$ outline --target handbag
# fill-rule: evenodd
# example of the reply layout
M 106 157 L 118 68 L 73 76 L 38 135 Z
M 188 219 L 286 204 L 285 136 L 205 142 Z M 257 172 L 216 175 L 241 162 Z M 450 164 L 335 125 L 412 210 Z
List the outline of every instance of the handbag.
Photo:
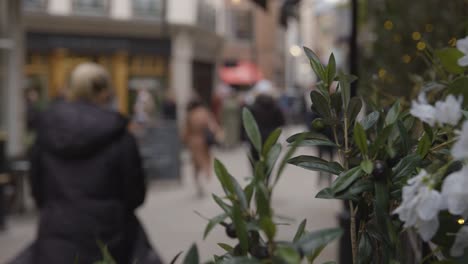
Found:
M 211 129 L 207 128 L 205 128 L 204 132 L 205 142 L 207 146 L 212 146 L 217 144 L 216 136 Z

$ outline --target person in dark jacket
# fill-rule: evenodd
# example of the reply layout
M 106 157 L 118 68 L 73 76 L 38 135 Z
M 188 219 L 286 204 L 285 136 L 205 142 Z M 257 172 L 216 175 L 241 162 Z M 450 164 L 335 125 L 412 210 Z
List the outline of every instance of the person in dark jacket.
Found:
M 263 143 L 272 132 L 276 129 L 285 125 L 285 119 L 283 113 L 275 100 L 271 95 L 264 94 L 257 95 L 253 104 L 250 109 L 258 125 Z M 254 160 L 258 160 L 259 156 L 256 150 L 251 146 L 251 155 Z
M 85 63 L 76 67 L 71 76 L 69 91 L 64 101 L 55 103 L 41 116 L 37 141 L 32 152 L 30 177 L 33 196 L 40 211 L 40 216 L 37 239 L 32 250 L 33 263 L 42 264 L 93 263 L 103 258 L 98 243 L 106 245 L 116 262 L 120 264 L 135 262 L 132 258 L 136 236 L 141 227 L 134 213 L 135 209 L 143 203 L 145 196 L 145 183 L 141 160 L 135 140 L 127 131 L 127 120 L 120 114 L 107 108 L 110 102 L 111 92 L 108 74 L 100 65 L 89 63 Z

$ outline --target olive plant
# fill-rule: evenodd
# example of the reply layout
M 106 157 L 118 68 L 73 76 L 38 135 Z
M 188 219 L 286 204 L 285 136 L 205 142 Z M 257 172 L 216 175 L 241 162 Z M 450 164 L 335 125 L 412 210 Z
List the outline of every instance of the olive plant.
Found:
M 282 131 L 278 128 L 263 142 L 256 122 L 249 109 L 243 109 L 243 122 L 246 133 L 253 147 L 259 154 L 259 160 L 250 159 L 254 174 L 243 188 L 238 182 L 227 170 L 223 163 L 218 160 L 214 161 L 214 170 L 224 192 L 223 196 L 212 195 L 213 199 L 223 212 L 209 220 L 204 232 L 205 238 L 216 225 L 224 228 L 227 236 L 236 242 L 231 245 L 225 242 L 218 244 L 226 253 L 214 256 L 210 263 L 300 263 L 304 261 L 313 262 L 328 243 L 341 236 L 342 232 L 341 228 L 333 228 L 311 232 L 306 231 L 306 219 L 300 223 L 295 234 L 291 234 L 291 240 L 286 241 L 278 240 L 276 235 L 279 227 L 271 203 L 275 188 L 288 161 L 301 143 L 300 136 L 297 142 L 293 144 L 279 163 L 278 161 L 283 147 L 278 141 Z M 183 263 L 200 263 L 197 247 L 194 244 L 184 258 Z M 273 169 L 278 162 L 277 169 Z
M 326 172 L 336 176 L 331 186 L 323 189 L 315 197 L 323 199 L 337 199 L 346 201 L 350 211 L 350 232 L 353 263 L 415 263 L 414 258 L 406 259 L 407 253 L 416 249 L 406 247 L 406 230 L 416 228 L 422 240 L 429 242 L 426 246 L 429 253 L 423 260 L 445 260 L 439 263 L 468 263 L 467 255 L 462 253 L 467 246 L 468 229 L 461 228 L 464 222 L 462 213 L 456 212 L 466 208 L 461 200 L 457 205 L 455 198 L 466 198 L 468 190 L 452 186 L 458 196 L 453 196 L 452 209 L 449 200 L 444 197 L 444 188 L 450 184 L 444 180 L 454 174 L 452 182 L 457 178 L 462 185 L 464 177 L 462 168 L 467 158 L 463 151 L 457 157 L 452 146 L 457 140 L 461 150 L 465 147 L 463 137 L 468 137 L 468 122 L 460 134 L 456 132 L 462 122 L 462 110 L 468 101 L 468 78 L 465 74 L 468 67 L 456 64 L 465 54 L 454 48 L 425 53 L 436 73 L 431 81 L 427 83 L 418 101 L 414 101 L 410 110 L 404 100 L 396 100 L 388 110 L 377 105 L 369 105 L 371 109 L 359 122 L 356 117 L 362 110 L 363 103 L 360 98 L 350 96 L 350 84 L 357 78 L 336 71 L 335 59 L 332 53 L 327 65 L 323 65 L 312 50 L 305 48 L 305 53 L 309 58 L 312 69 L 318 77 L 317 89 L 311 92 L 312 110 L 320 116 L 319 122 L 332 131 L 331 136 L 322 135 L 320 129 L 292 135 L 287 141 L 297 146 L 331 147 L 337 151 L 338 161 L 303 155 L 292 158 L 287 162 L 309 170 Z M 442 99 L 432 106 L 428 101 Z M 461 95 L 465 95 L 466 100 L 463 106 Z

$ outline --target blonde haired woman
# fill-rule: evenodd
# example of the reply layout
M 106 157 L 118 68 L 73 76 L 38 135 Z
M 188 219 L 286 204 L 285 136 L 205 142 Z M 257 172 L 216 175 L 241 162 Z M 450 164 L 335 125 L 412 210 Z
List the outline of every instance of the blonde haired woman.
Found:
M 77 66 L 71 74 L 70 85 L 64 101 L 53 104 L 41 117 L 37 142 L 34 147 L 31 162 L 31 179 L 33 196 L 40 211 L 40 218 L 37 239 L 32 249 L 34 264 L 93 263 L 101 258 L 98 240 L 106 245 L 118 263 L 134 263 L 134 248 L 142 229 L 133 211 L 143 203 L 145 195 L 145 184 L 140 158 L 135 140 L 127 131 L 127 121 L 123 116 L 107 107 L 111 101 L 112 91 L 108 74 L 104 68 L 94 63 L 85 63 Z M 158 263 L 158 260 L 148 261 L 146 256 L 141 256 L 137 263 Z

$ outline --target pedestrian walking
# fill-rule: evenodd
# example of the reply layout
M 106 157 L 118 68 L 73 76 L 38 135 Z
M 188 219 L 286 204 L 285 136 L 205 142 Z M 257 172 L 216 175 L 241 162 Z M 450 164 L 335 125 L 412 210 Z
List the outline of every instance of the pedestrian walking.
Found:
M 272 132 L 276 129 L 285 125 L 285 119 L 283 114 L 280 108 L 275 100 L 272 95 L 266 94 L 257 95 L 253 104 L 250 109 L 258 125 L 263 143 Z M 259 160 L 259 155 L 251 143 L 251 155 L 254 160 Z
M 85 63 L 79 65 L 73 70 L 65 100 L 54 103 L 40 117 L 37 140 L 32 150 L 30 177 L 33 197 L 40 212 L 37 240 L 11 263 L 59 264 L 70 263 L 93 263 L 102 259 L 99 243 L 106 246 L 117 263 L 159 263 L 158 257 L 152 249 L 134 212 L 143 202 L 145 197 L 145 182 L 140 157 L 135 140 L 127 130 L 127 120 L 120 114 L 109 109 L 112 95 L 109 76 L 104 68 L 94 63 Z
M 195 182 L 198 196 L 204 196 L 204 181 L 209 181 L 212 173 L 211 165 L 212 161 L 211 147 L 221 140 L 222 136 L 222 131 L 217 123 L 213 114 L 197 98 L 188 103 L 186 124 L 183 135 L 183 139 L 190 152 L 194 169 Z

